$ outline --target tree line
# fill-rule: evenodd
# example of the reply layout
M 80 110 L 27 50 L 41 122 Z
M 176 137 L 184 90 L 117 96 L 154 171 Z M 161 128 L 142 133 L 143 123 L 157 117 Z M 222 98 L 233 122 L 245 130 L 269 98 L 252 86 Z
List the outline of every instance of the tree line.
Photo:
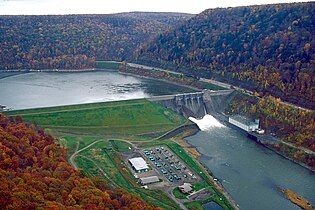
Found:
M 148 40 L 158 34 L 168 29 L 172 26 L 192 16 L 188 14 L 150 13 L 120 13 L 122 14 L 104 15 L 65 15 L 43 16 L 0 16 L 0 69 L 53 69 L 57 68 L 66 69 L 78 69 L 91 68 L 95 67 L 95 60 L 114 60 L 119 61 L 131 59 L 135 50 Z M 169 17 L 168 22 L 166 17 Z
M 229 115 L 238 114 L 244 115 L 254 119 L 260 119 L 260 126 L 270 132 L 275 134 L 279 138 L 284 141 L 292 144 L 297 148 L 301 146 L 307 148 L 315 153 L 315 112 L 305 110 L 297 109 L 281 103 L 281 100 L 270 95 L 259 98 L 240 93 L 238 93 L 229 105 L 228 109 L 226 111 Z M 302 152 L 299 150 L 283 144 L 280 144 L 275 147 L 285 155 L 302 162 L 315 169 L 315 157 Z
M 175 29 L 160 35 L 153 41 L 143 47 L 138 53 L 137 58 L 139 63 L 171 68 L 198 76 L 208 78 L 214 78 L 250 89 L 265 94 L 271 94 L 276 97 L 310 108 L 315 108 L 315 21 L 314 17 L 315 11 L 315 2 L 302 3 L 280 4 L 220 9 L 209 9 L 190 19 Z
M 97 178 L 91 179 L 86 177 L 80 172 L 75 170 L 67 163 L 66 159 L 67 151 L 54 142 L 57 142 L 52 136 L 45 134 L 42 130 L 23 122 L 20 116 L 15 119 L 11 117 L 6 117 L 0 113 L 0 196 L 0 209 L 157 209 L 157 208 L 144 202 L 139 195 L 131 194 L 122 189 L 110 189 L 107 185 L 105 181 Z

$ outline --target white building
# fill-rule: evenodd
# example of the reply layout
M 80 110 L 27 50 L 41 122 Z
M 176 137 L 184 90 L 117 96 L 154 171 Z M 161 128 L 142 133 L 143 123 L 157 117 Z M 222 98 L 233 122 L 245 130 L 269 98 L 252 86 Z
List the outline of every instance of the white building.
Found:
M 142 185 L 151 184 L 152 183 L 159 182 L 159 178 L 156 176 L 152 176 L 148 177 L 140 178 L 140 181 Z
M 191 184 L 189 183 L 184 183 L 183 185 L 179 186 L 179 189 L 181 192 L 186 194 L 192 192 L 193 189 Z
M 229 117 L 229 123 L 230 123 L 248 132 L 252 132 L 258 130 L 259 128 L 259 120 L 252 121 L 244 116 L 236 115 L 234 116 Z
M 148 165 L 145 160 L 141 157 L 137 157 L 129 159 L 129 162 L 132 166 L 136 172 L 148 171 L 149 168 Z

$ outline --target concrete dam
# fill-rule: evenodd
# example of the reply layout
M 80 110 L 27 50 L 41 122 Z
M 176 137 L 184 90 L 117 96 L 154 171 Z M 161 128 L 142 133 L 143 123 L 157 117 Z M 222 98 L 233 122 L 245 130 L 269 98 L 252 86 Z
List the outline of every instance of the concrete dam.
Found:
M 156 96 L 147 99 L 154 102 L 155 102 L 180 114 L 187 118 L 189 117 L 200 118 L 204 117 L 207 114 L 213 114 L 224 111 L 226 107 L 233 98 L 235 94 L 236 90 L 221 90 L 219 91 L 205 90 L 200 92 L 188 93 L 172 95 Z

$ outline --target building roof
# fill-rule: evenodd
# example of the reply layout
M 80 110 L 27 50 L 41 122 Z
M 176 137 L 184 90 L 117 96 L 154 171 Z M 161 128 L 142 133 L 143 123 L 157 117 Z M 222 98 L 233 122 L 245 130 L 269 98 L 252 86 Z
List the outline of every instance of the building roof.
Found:
M 156 176 L 152 176 L 148 177 L 140 178 L 141 183 L 144 184 L 148 184 L 156 182 L 160 181 L 158 180 L 160 179 Z
M 129 161 L 132 165 L 137 171 L 144 170 L 149 168 L 145 160 L 141 157 L 134 157 L 136 158 L 129 159 Z
M 184 193 L 188 193 L 192 191 L 192 185 L 189 183 L 184 183 L 183 185 L 179 186 L 179 189 Z

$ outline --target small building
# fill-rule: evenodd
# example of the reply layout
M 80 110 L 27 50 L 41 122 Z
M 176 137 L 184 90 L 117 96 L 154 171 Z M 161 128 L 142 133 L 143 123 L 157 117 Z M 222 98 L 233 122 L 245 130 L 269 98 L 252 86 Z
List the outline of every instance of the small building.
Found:
M 187 194 L 191 192 L 192 192 L 193 189 L 191 184 L 189 183 L 184 183 L 183 185 L 179 186 L 179 190 L 183 193 Z
M 145 160 L 141 157 L 137 157 L 129 159 L 129 162 L 132 166 L 135 171 L 139 173 L 144 171 L 148 171 L 149 168 L 148 165 Z
M 143 185 L 151 184 L 152 183 L 159 182 L 159 178 L 156 176 L 152 176 L 148 177 L 140 178 L 140 183 Z
M 248 132 L 252 132 L 258 130 L 259 128 L 259 120 L 252 121 L 244 116 L 236 115 L 234 116 L 229 117 L 229 123 L 238 127 L 239 128 Z

